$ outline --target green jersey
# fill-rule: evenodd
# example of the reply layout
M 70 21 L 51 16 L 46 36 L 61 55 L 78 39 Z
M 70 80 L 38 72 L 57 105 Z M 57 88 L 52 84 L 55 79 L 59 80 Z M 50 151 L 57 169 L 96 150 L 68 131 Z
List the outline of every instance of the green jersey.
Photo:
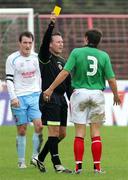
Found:
M 98 89 L 103 90 L 105 87 L 105 82 L 106 78 L 107 80 L 115 77 L 115 75 L 112 69 L 112 67 L 109 56 L 107 53 L 96 48 L 89 47 L 87 46 L 88 47 L 76 48 L 71 52 L 71 53 L 64 67 L 65 70 L 71 72 L 72 70 L 72 86 L 76 89 L 81 88 L 94 89 Z

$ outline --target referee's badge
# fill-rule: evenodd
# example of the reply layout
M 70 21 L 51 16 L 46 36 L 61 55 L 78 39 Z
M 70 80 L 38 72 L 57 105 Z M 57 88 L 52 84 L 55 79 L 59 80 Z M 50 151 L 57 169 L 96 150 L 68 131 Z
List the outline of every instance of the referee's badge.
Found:
M 63 68 L 63 66 L 59 63 L 58 62 L 58 67 L 61 71 Z

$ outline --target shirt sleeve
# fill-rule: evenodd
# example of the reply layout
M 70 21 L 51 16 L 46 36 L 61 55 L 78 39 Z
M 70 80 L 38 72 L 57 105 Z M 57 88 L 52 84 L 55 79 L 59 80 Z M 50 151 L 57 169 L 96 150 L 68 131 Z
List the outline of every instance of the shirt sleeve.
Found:
M 11 100 L 17 98 L 16 94 L 15 93 L 14 82 L 13 84 L 14 76 L 14 67 L 9 57 L 6 62 L 6 79 L 8 92 Z
M 43 63 L 47 63 L 49 60 L 49 58 L 51 54 L 49 50 L 49 47 L 51 39 L 52 33 L 54 28 L 54 24 L 52 21 L 48 26 L 48 27 L 44 35 L 41 46 L 40 45 L 39 55 L 38 53 L 39 61 Z
M 109 55 L 107 53 L 106 57 L 105 68 L 105 76 L 107 80 L 115 77 L 115 76 L 112 66 Z

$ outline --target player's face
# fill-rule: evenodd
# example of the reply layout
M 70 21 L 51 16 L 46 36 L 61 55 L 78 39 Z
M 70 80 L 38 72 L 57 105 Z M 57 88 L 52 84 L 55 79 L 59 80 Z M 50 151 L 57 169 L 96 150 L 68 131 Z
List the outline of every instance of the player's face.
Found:
M 63 40 L 61 36 L 57 35 L 56 35 L 52 37 L 52 40 L 50 44 L 50 50 L 53 54 L 58 55 L 62 53 L 63 47 Z
M 20 49 L 20 51 L 21 55 L 25 56 L 29 56 L 30 55 L 33 43 L 32 38 L 29 38 L 25 36 L 23 36 L 21 42 L 19 43 Z

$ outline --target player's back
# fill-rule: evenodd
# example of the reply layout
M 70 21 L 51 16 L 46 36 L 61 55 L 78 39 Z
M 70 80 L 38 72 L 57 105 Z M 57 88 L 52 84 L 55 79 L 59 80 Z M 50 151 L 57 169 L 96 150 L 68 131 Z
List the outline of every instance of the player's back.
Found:
M 112 72 L 111 71 L 111 65 L 109 56 L 107 53 L 96 48 L 89 47 L 87 46 L 88 47 L 77 48 L 73 50 L 73 55 L 75 60 L 75 64 L 73 74 L 73 79 L 72 83 L 74 88 L 78 88 L 97 89 L 104 89 L 105 85 L 105 78 L 109 77 L 109 76 L 114 76 Z M 109 71 L 110 69 L 110 75 L 109 74 L 107 71 Z
M 77 61 L 76 59 L 77 64 L 80 64 L 78 65 L 82 67 L 80 68 L 84 68 L 83 72 L 84 71 L 86 67 L 87 72 L 88 71 L 90 70 L 90 74 L 89 72 L 88 75 L 93 76 L 97 73 L 96 72 L 97 68 L 99 67 L 99 68 L 104 67 L 105 63 L 105 62 L 109 56 L 108 55 L 107 53 L 96 48 L 86 47 L 82 47 L 84 48 L 77 48 L 76 51 L 76 56 L 74 57 L 77 57 Z M 98 67 L 97 66 L 98 64 Z

